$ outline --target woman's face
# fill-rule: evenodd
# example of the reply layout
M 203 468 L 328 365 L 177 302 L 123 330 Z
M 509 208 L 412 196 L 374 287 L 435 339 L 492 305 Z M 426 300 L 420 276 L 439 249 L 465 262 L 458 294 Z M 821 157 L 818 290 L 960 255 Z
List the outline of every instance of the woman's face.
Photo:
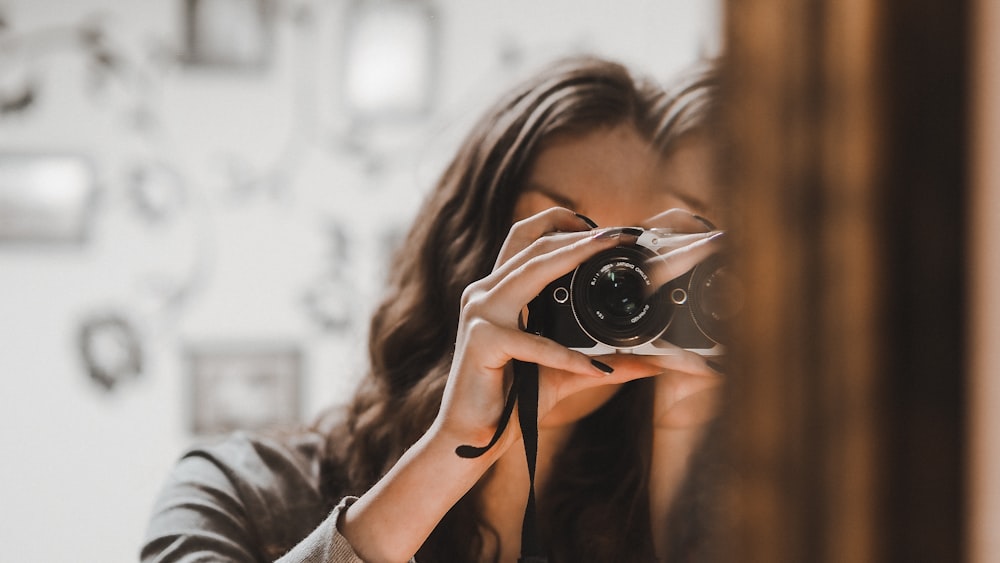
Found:
M 575 136 L 556 136 L 544 145 L 528 175 L 527 183 L 515 206 L 515 222 L 554 206 L 566 207 L 586 216 L 602 227 L 619 226 L 643 226 L 648 218 L 668 209 L 682 208 L 717 222 L 714 212 L 718 209 L 718 194 L 711 175 L 709 146 L 706 140 L 697 134 L 682 139 L 665 159 L 644 140 L 631 125 L 622 125 Z M 543 427 L 573 422 L 595 410 L 614 394 L 616 386 L 604 386 L 581 392 L 562 401 L 543 421 Z
M 519 220 L 554 206 L 563 206 L 589 217 L 602 227 L 642 225 L 643 221 L 660 212 L 673 208 L 683 208 L 712 220 L 718 194 L 712 181 L 708 143 L 700 135 L 694 134 L 681 139 L 674 150 L 665 159 L 642 139 L 631 125 L 623 125 L 612 128 L 601 129 L 579 136 L 557 136 L 545 143 L 529 173 L 524 190 L 516 202 L 514 221 Z

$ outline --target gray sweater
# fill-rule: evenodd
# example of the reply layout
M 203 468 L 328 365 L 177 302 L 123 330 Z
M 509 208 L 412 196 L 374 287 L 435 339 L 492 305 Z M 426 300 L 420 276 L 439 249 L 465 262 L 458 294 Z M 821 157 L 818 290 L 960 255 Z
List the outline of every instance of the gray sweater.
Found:
M 285 563 L 357 563 L 361 561 L 336 526 L 340 511 L 356 499 L 347 496 L 338 503 L 322 490 L 322 453 L 325 439 L 319 434 L 301 434 L 278 438 L 237 433 L 217 443 L 196 448 L 185 454 L 174 467 L 155 504 L 141 552 L 142 563 L 272 562 Z M 673 530 L 672 545 L 678 551 L 667 560 L 693 561 L 697 543 L 693 535 L 699 528 L 698 511 L 690 506 L 697 490 L 689 481 L 681 493 L 681 507 L 675 506 L 672 521 L 680 524 L 681 530 Z M 711 472 L 695 471 L 698 475 Z
M 140 555 L 142 563 L 207 562 L 353 563 L 361 561 L 335 526 L 341 509 L 354 500 L 348 497 L 335 506 L 321 492 L 321 455 L 324 439 L 316 433 L 276 439 L 237 433 L 220 442 L 191 450 L 174 467 L 155 505 Z

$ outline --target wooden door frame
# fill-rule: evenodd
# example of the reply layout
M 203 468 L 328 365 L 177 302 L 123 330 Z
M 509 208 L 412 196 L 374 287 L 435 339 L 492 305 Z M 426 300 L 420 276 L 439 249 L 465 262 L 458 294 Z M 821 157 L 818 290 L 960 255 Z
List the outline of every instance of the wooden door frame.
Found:
M 803 562 L 963 561 L 965 556 L 965 219 L 967 192 L 967 3 L 963 0 L 933 3 L 896 0 L 762 0 L 743 2 L 726 2 L 723 124 L 725 172 L 747 291 L 747 305 L 734 351 L 728 418 L 731 475 L 725 488 L 730 556 L 733 561 Z

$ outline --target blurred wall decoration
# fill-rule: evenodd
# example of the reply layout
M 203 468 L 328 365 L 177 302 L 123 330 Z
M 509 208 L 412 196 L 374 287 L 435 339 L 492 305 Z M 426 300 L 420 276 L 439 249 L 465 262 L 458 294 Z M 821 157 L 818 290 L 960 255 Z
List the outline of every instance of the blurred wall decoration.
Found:
M 214 67 L 220 69 L 259 69 L 269 63 L 273 28 L 272 2 L 268 0 L 185 0 L 185 50 L 181 58 L 190 65 Z
M 416 0 L 371 1 L 353 0 L 344 19 L 344 55 L 342 81 L 343 95 L 347 111 L 356 120 L 367 121 L 398 120 L 417 117 L 430 110 L 436 75 L 437 36 L 436 30 L 437 20 L 432 5 Z
M 226 430 L 310 418 L 326 405 L 346 401 L 363 369 L 366 323 L 412 214 L 475 118 L 512 81 L 563 54 L 590 52 L 615 58 L 662 78 L 718 48 L 718 2 L 557 0 L 496 2 L 449 0 L 0 0 L 0 347 L 0 436 L 10 456 L 0 470 L 0 540 L 6 561 L 134 561 L 154 495 L 170 465 L 192 440 Z M 47 541 L 57 529 L 62 541 Z
M 60 155 L 0 153 L 0 244 L 29 244 L 48 243 L 81 244 L 88 236 L 92 208 L 94 203 L 95 187 L 92 167 L 86 158 L 72 155 Z
M 130 321 L 115 313 L 108 313 L 87 319 L 81 323 L 78 336 L 81 358 L 87 374 L 96 383 L 108 391 L 112 390 L 122 381 L 137 377 L 141 374 L 143 361 L 142 356 L 142 346 L 139 337 Z
M 193 346 L 186 351 L 190 385 L 190 428 L 195 434 L 217 435 L 238 430 L 262 430 L 296 423 L 300 417 L 302 352 L 297 346 L 274 343 L 257 344 L 244 342 Z

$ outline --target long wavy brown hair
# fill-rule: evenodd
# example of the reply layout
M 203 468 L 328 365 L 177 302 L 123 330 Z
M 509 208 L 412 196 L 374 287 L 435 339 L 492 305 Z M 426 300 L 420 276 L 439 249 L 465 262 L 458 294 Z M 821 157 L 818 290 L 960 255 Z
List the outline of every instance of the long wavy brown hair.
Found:
M 453 357 L 462 290 L 490 273 L 513 219 L 514 206 L 537 154 L 554 134 L 579 134 L 628 123 L 652 143 L 668 152 L 682 113 L 665 91 L 651 81 L 635 77 L 623 65 L 592 57 L 577 57 L 558 62 L 512 90 L 487 112 L 473 129 L 416 216 L 403 248 L 397 252 L 385 296 L 372 318 L 369 335 L 370 369 L 348 407 L 323 414 L 315 427 L 326 435 L 325 492 L 331 500 L 368 490 L 430 426 L 438 411 Z M 577 424 L 568 444 L 556 460 L 555 478 L 540 496 L 542 531 L 553 561 L 653 561 L 648 499 L 651 440 L 652 395 L 649 380 L 625 385 L 611 401 Z M 417 554 L 419 563 L 479 561 L 492 555 L 484 553 L 484 535 L 493 533 L 480 521 L 475 488 L 444 517 Z

